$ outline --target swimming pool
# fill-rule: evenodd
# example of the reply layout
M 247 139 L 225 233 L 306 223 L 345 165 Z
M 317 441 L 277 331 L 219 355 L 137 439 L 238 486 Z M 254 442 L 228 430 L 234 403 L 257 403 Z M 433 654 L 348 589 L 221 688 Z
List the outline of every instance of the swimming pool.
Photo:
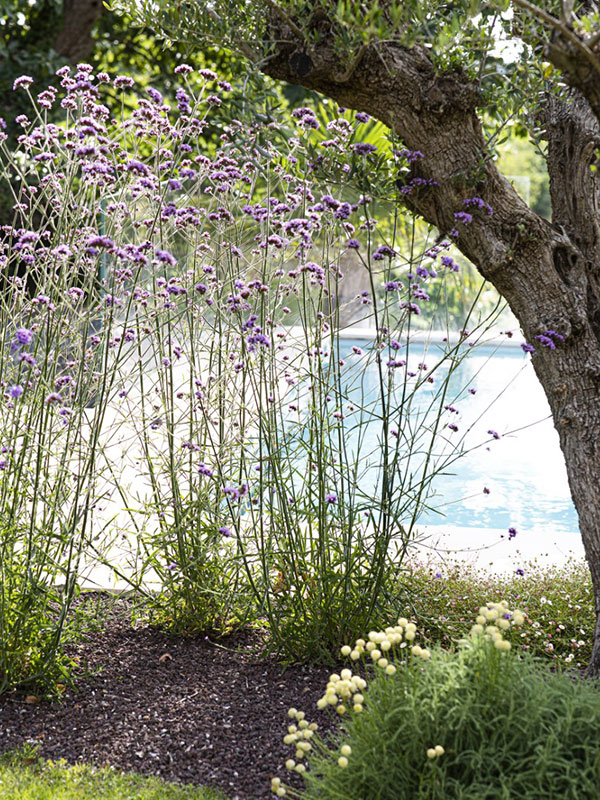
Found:
M 549 535 L 578 534 L 578 520 L 570 495 L 564 461 L 545 396 L 528 357 L 517 345 L 503 347 L 479 345 L 470 352 L 451 376 L 448 392 L 449 403 L 459 410 L 445 421 L 457 425 L 458 431 L 452 432 L 445 428 L 444 436 L 464 437 L 464 449 L 476 448 L 461 457 L 433 481 L 433 493 L 428 503 L 437 510 L 422 513 L 418 521 L 424 525 L 450 525 L 463 528 L 508 530 L 513 527 L 520 532 Z M 361 365 L 355 361 L 347 368 L 349 377 L 353 371 L 361 371 L 361 391 L 365 397 L 376 397 L 378 389 L 377 369 L 373 361 L 366 358 Z M 370 342 L 362 338 L 344 338 L 340 344 L 340 355 L 349 362 L 355 357 L 353 346 L 367 351 Z M 413 344 L 409 364 L 435 359 L 436 345 Z M 376 447 L 379 428 L 375 426 L 366 434 L 365 449 Z M 436 386 L 447 373 L 447 369 L 440 369 L 436 376 Z M 423 405 L 433 393 L 433 387 L 429 393 L 421 391 Z M 501 438 L 495 439 L 487 431 L 495 431 Z M 465 387 L 475 389 L 471 394 Z

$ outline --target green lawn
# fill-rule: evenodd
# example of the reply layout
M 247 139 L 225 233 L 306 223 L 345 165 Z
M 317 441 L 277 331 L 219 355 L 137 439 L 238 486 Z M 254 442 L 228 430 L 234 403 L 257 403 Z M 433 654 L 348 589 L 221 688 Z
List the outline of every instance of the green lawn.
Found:
M 124 774 L 110 768 L 97 768 L 87 765 L 68 766 L 65 762 L 47 762 L 24 753 L 13 753 L 0 757 L 0 797 L 5 800 L 226 800 L 225 795 L 211 789 L 194 786 L 185 786 L 135 774 Z

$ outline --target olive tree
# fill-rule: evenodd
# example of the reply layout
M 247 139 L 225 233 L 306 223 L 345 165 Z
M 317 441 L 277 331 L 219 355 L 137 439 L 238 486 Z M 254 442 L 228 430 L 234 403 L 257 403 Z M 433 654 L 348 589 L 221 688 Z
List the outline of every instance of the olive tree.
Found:
M 596 598 L 595 641 L 589 674 L 600 675 L 600 239 L 598 158 L 600 142 L 600 14 L 596 2 L 573 0 L 338 0 L 228 0 L 169 2 L 165 0 L 120 0 L 120 4 L 173 40 L 230 46 L 268 76 L 321 93 L 343 106 L 368 113 L 390 127 L 407 148 L 425 156 L 414 160 L 406 179 L 415 189 L 403 196 L 408 207 L 444 235 L 455 234 L 458 248 L 503 296 L 520 323 L 536 374 L 548 399 L 564 457 Z M 494 148 L 500 130 L 513 122 L 525 128 L 544 151 L 550 180 L 552 220 L 537 215 L 495 165 Z M 482 201 L 465 209 L 465 199 Z M 504 40 L 505 57 L 498 53 Z

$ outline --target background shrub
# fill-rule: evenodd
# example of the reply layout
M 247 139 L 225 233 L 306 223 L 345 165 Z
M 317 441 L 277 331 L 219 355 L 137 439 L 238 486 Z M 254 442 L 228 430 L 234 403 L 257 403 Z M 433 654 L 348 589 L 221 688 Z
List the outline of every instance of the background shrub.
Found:
M 594 624 L 592 583 L 586 562 L 571 559 L 561 566 L 544 566 L 534 562 L 524 563 L 522 570 L 509 574 L 497 574 L 465 564 L 451 563 L 444 565 L 413 562 L 407 570 L 407 580 L 413 590 L 410 595 L 414 599 L 413 614 L 421 632 L 421 636 L 427 644 L 438 643 L 447 648 L 456 638 L 468 633 L 474 613 L 490 596 L 505 598 L 511 608 L 518 607 L 524 614 L 525 622 L 514 642 L 514 647 L 552 662 L 554 666 L 583 669 L 591 657 Z

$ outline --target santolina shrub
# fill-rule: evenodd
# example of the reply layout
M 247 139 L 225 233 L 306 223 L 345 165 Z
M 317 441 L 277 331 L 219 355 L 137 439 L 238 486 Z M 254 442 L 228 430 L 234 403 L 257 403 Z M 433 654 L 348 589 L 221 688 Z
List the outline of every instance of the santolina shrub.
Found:
M 555 797 L 595 799 L 600 778 L 600 756 L 596 743 L 600 728 L 600 695 L 596 684 L 552 671 L 526 654 L 521 656 L 514 646 L 525 617 L 519 612 L 510 612 L 505 602 L 482 605 L 470 635 L 451 651 L 434 648 L 431 653 L 406 641 L 406 624 L 373 633 L 343 652 L 370 651 L 376 675 L 367 680 L 347 670 L 332 676 L 322 704 L 343 709 L 342 724 L 335 733 L 321 739 L 301 711 L 290 709 L 292 721 L 284 741 L 296 747 L 295 758 L 289 759 L 285 767 L 302 776 L 302 789 L 296 776 L 288 782 L 274 777 L 271 790 L 278 796 L 343 800 L 440 800 L 525 797 L 529 800 L 550 800 Z M 404 658 L 383 657 L 403 645 Z
M 485 334 L 485 324 L 476 322 L 436 348 L 412 343 L 412 325 L 429 304 L 428 285 L 459 269 L 448 249 L 474 214 L 492 212 L 470 196 L 456 210 L 453 234 L 419 250 L 381 232 L 364 189 L 373 170 L 406 171 L 422 154 L 361 141 L 363 119 L 341 112 L 326 123 L 326 134 L 310 108 L 295 110 L 291 124 L 233 119 L 224 101 L 231 88 L 210 71 L 178 67 L 179 87 L 172 102 L 153 89 L 136 99 L 134 82 L 127 76 L 111 77 L 84 64 L 58 71 L 58 85 L 37 94 L 27 75 L 14 84 L 32 106 L 17 118 L 23 132 L 13 153 L 2 140 L 4 187 L 14 194 L 14 220 L 2 228 L 0 263 L 5 284 L 0 311 L 4 352 L 0 370 L 6 414 L 0 492 L 4 520 L 17 532 L 27 518 L 29 533 L 10 537 L 0 569 L 22 577 L 23 584 L 0 602 L 5 642 L 14 642 L 26 595 L 61 584 L 66 587 L 49 648 L 59 653 L 67 614 L 86 557 L 101 561 L 146 597 L 152 619 L 176 632 L 227 632 L 256 610 L 268 622 L 273 648 L 290 659 L 331 657 L 343 641 L 387 619 L 399 601 L 392 588 L 433 480 L 465 448 L 455 408 L 466 391 L 450 392 L 449 380 L 461 360 Z M 348 252 L 356 253 L 370 287 L 347 300 L 372 327 L 371 345 L 345 352 L 340 338 L 342 262 Z M 125 92 L 136 108 L 116 122 L 103 98 Z M 27 647 L 22 659 L 23 674 L 3 665 L 3 686 L 20 682 L 33 660 Z M 209 155 L 202 136 L 209 123 L 220 128 L 219 148 Z M 46 122 L 49 109 L 62 110 L 60 125 Z

